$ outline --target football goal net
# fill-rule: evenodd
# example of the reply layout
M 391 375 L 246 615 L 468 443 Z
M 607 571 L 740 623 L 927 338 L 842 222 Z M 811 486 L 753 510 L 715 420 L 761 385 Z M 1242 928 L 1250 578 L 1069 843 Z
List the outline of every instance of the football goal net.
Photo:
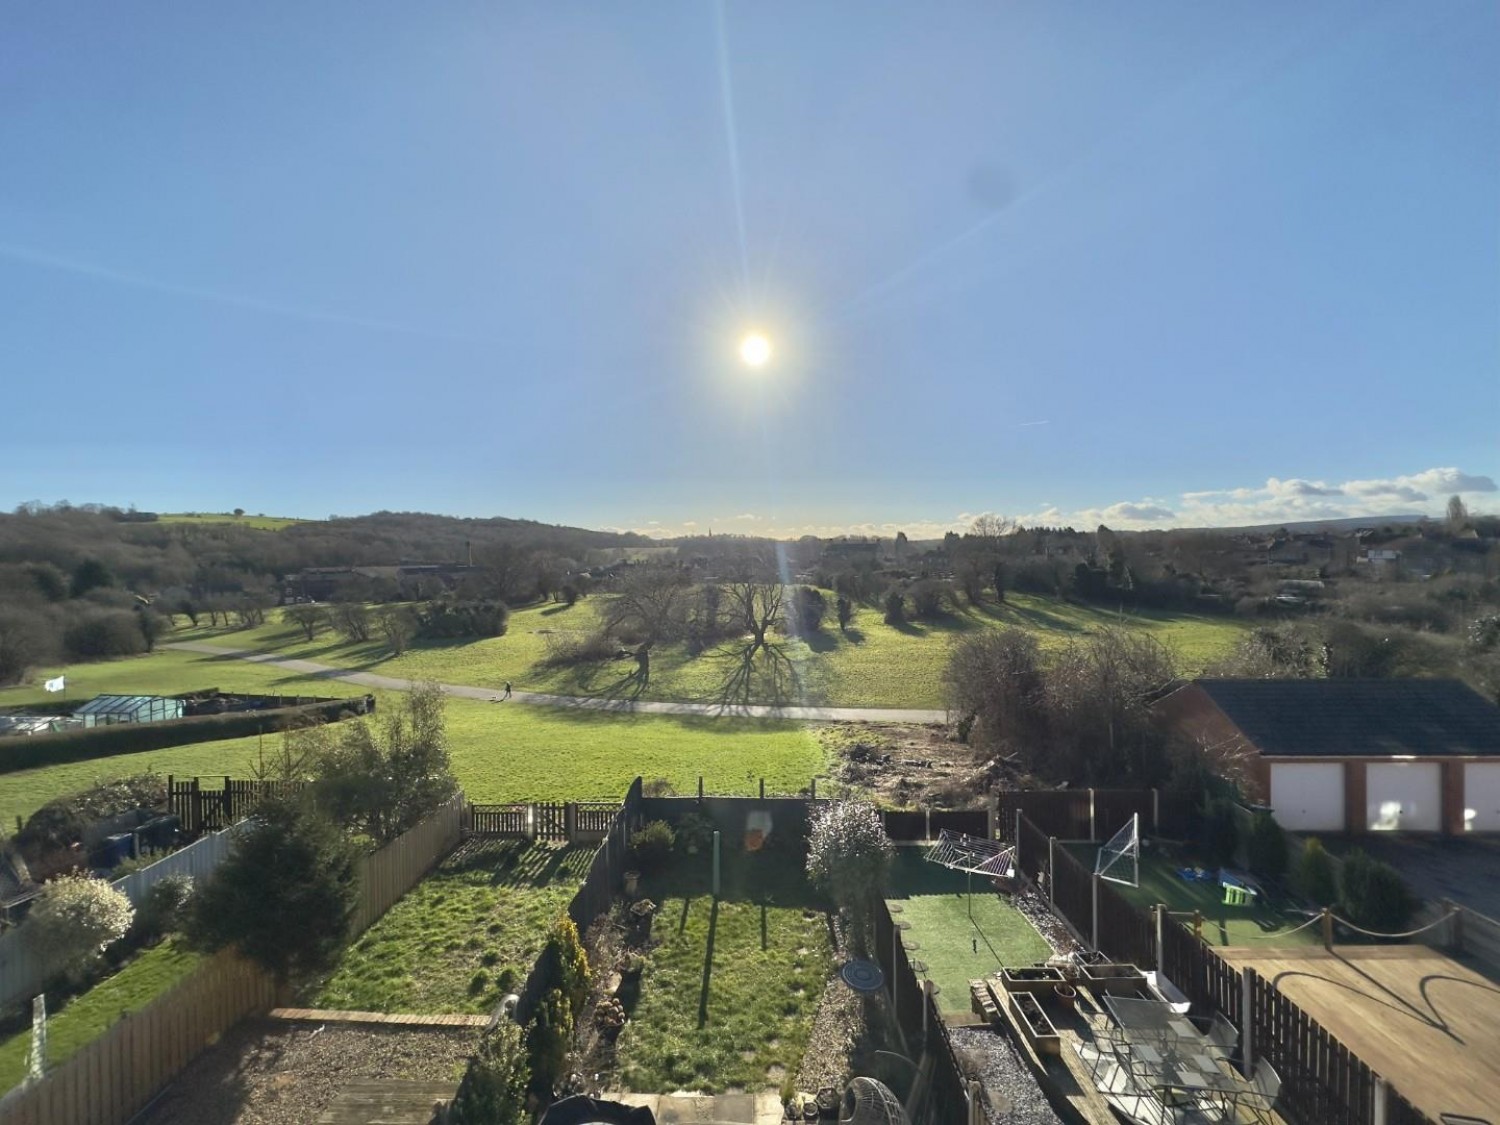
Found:
M 1135 813 L 1126 824 L 1099 849 L 1096 860 L 1096 873 L 1100 878 L 1134 887 L 1139 887 L 1139 865 L 1140 845 L 1138 825 L 1139 816 Z

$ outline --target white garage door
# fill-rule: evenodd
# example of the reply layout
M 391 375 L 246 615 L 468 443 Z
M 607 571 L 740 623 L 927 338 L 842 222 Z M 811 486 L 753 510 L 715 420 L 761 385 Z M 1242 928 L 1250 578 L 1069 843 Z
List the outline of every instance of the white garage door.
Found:
M 1345 826 L 1344 767 L 1339 763 L 1271 763 L 1271 803 L 1276 819 L 1284 828 L 1294 831 L 1342 831 Z
M 1371 763 L 1367 768 L 1367 828 L 1372 831 L 1438 831 L 1441 827 L 1441 793 L 1440 766 L 1436 763 Z
M 1465 831 L 1500 832 L 1500 763 L 1466 763 L 1465 768 L 1465 792 L 1464 807 Z

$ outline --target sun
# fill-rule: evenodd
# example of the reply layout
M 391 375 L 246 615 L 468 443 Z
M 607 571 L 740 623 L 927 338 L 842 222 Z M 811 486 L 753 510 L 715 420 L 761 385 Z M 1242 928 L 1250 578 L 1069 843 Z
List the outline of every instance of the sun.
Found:
M 750 367 L 757 368 L 763 367 L 770 359 L 772 354 L 772 348 L 771 341 L 763 334 L 756 332 L 745 336 L 739 344 L 739 353 L 743 362 Z

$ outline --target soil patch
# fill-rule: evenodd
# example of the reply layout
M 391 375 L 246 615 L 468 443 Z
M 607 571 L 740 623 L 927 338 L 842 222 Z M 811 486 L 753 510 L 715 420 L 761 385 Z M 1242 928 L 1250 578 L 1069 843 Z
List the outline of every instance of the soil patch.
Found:
M 178 1076 L 138 1120 L 138 1125 L 169 1125 L 187 1121 L 200 1125 L 306 1125 L 317 1120 L 346 1084 L 358 1079 L 458 1080 L 479 1037 L 476 1029 L 424 1028 L 381 1028 L 310 1024 L 254 1019 L 241 1022 Z
M 959 741 L 952 727 L 940 724 L 833 723 L 818 729 L 818 738 L 829 753 L 834 774 L 840 782 L 875 799 L 880 804 L 897 807 L 970 808 L 977 806 L 981 795 L 996 787 L 1021 788 L 1027 777 L 1010 764 Z

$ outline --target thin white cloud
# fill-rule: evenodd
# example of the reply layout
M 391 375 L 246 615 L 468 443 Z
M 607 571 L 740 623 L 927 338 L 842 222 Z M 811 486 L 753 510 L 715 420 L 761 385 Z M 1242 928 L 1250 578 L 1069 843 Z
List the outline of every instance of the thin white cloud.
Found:
M 1471 508 L 1500 489 L 1493 478 L 1447 466 L 1386 478 L 1331 482 L 1320 479 L 1270 477 L 1262 485 L 1186 491 L 1175 497 L 1143 497 L 1069 511 L 1044 501 L 1036 511 L 1016 513 L 1010 517 L 1022 526 L 1073 527 L 1084 531 L 1102 524 L 1127 531 L 1180 527 L 1225 527 L 1414 514 L 1440 516 L 1450 495 L 1465 496 Z M 753 522 L 756 535 L 792 539 L 807 535 L 829 538 L 842 536 L 891 539 L 900 531 L 913 540 L 938 539 L 949 532 L 965 533 L 979 516 L 999 513 L 963 511 L 949 518 L 874 522 L 781 524 L 753 513 L 716 518 L 711 526 Z M 691 533 L 697 522 L 689 521 L 674 528 L 650 527 L 646 533 L 660 536 Z

